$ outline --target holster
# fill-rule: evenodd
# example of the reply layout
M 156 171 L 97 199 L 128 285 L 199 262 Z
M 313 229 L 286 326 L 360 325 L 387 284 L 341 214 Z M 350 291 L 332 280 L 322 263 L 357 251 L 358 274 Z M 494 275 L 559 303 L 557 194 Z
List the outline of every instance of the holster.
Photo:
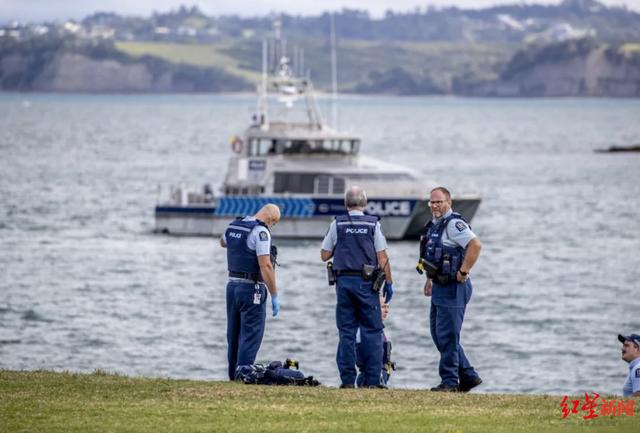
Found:
M 328 285 L 330 286 L 335 285 L 336 281 L 336 274 L 334 270 L 333 271 L 333 266 L 332 262 L 327 262 L 327 271 Z
M 375 276 L 372 287 L 372 290 L 377 293 L 381 293 L 380 292 L 386 280 L 386 273 L 381 269 L 377 269 L 375 272 Z
M 375 266 L 364 264 L 362 268 L 362 276 L 363 280 L 368 281 L 369 281 L 375 278 L 375 274 L 376 270 Z
M 426 271 L 427 276 L 429 279 L 436 280 L 438 276 L 438 267 L 434 264 L 428 261 L 424 260 L 423 263 L 424 270 Z

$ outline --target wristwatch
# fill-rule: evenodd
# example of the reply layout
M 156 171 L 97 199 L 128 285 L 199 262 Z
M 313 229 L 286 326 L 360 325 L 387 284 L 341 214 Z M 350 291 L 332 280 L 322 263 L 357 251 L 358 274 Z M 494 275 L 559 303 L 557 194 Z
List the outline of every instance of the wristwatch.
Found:
M 470 273 L 467 272 L 463 272 L 462 270 L 459 270 L 460 274 L 464 276 L 466 276 Z

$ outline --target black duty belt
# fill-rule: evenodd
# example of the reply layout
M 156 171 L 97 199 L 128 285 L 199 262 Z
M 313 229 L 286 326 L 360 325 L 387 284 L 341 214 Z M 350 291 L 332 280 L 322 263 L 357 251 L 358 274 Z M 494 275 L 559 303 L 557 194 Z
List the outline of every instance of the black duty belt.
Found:
M 335 272 L 336 276 L 362 276 L 362 270 L 336 270 Z
M 257 273 L 249 273 L 237 272 L 229 271 L 227 276 L 234 278 L 241 278 L 243 279 L 257 281 L 262 282 L 263 280 L 261 274 Z

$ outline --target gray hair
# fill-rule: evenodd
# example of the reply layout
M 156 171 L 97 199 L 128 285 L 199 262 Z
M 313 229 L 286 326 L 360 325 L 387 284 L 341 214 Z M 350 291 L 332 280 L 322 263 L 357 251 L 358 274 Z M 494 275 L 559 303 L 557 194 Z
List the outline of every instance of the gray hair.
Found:
M 434 188 L 431 191 L 431 193 L 438 191 L 442 192 L 445 196 L 447 200 L 449 200 L 451 199 L 451 195 L 450 191 L 446 188 L 441 186 Z
M 345 205 L 347 209 L 356 208 L 362 208 L 366 207 L 367 203 L 367 199 L 366 192 L 361 187 L 357 186 L 351 186 L 345 193 Z

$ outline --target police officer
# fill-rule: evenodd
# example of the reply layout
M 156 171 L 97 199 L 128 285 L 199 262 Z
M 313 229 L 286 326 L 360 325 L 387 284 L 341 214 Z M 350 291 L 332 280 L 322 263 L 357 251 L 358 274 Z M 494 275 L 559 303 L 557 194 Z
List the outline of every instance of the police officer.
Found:
M 623 386 L 623 397 L 640 397 L 640 335 L 636 334 L 631 334 L 627 336 L 618 335 L 618 339 L 623 345 L 621 351 L 623 360 L 629 363 L 629 374 Z
M 393 292 L 391 270 L 386 250 L 386 240 L 381 230 L 378 217 L 365 215 L 363 212 L 367 204 L 366 193 L 361 187 L 353 186 L 345 192 L 345 203 L 347 214 L 337 216 L 330 226 L 322 244 L 321 259 L 327 261 L 333 257 L 333 267 L 337 281 L 337 289 L 336 323 L 339 331 L 339 341 L 336 360 L 341 380 L 341 388 L 354 388 L 357 374 L 356 367 L 356 334 L 359 327 L 362 349 L 364 384 L 368 387 L 385 387 L 381 384 L 382 354 L 382 332 L 383 326 L 381 316 L 379 294 L 373 290 L 373 277 L 369 277 L 371 269 L 384 269 L 386 274 L 383 294 L 386 303 L 390 302 Z
M 391 362 L 391 351 L 392 347 L 391 342 L 386 336 L 384 330 L 381 334 L 382 340 L 383 353 L 382 357 L 383 367 L 381 373 L 381 382 L 383 385 L 387 385 L 393 370 L 395 370 L 395 362 Z M 364 363 L 363 361 L 364 357 L 362 350 L 362 343 L 359 328 L 356 337 L 356 364 L 359 371 L 356 380 L 357 387 L 362 387 L 366 386 L 365 377 L 363 373 Z M 385 321 L 389 313 L 389 304 L 384 303 L 384 298 L 380 296 L 381 317 L 383 322 Z
M 451 210 L 451 194 L 445 187 L 437 187 L 431 191 L 429 203 L 433 218 L 426 226 L 426 230 L 421 243 L 421 257 L 426 263 L 428 277 L 424 287 L 424 296 L 431 296 L 430 323 L 431 336 L 440 354 L 439 371 L 441 383 L 430 390 L 449 392 L 466 392 L 483 382 L 467 359 L 460 341 L 460 334 L 466 307 L 472 293 L 472 286 L 469 274 L 479 255 L 481 248 L 480 241 L 460 215 Z
M 228 281 L 226 291 L 228 358 L 228 371 L 229 379 L 234 380 L 236 366 L 254 364 L 264 333 L 266 314 L 266 294 L 267 288 L 271 296 L 272 312 L 273 316 L 277 316 L 280 306 L 276 284 L 275 272 L 272 261 L 271 235 L 269 230 L 280 220 L 280 210 L 275 204 L 266 204 L 255 216 L 241 217 L 231 222 L 220 241 L 221 246 L 227 249 Z

